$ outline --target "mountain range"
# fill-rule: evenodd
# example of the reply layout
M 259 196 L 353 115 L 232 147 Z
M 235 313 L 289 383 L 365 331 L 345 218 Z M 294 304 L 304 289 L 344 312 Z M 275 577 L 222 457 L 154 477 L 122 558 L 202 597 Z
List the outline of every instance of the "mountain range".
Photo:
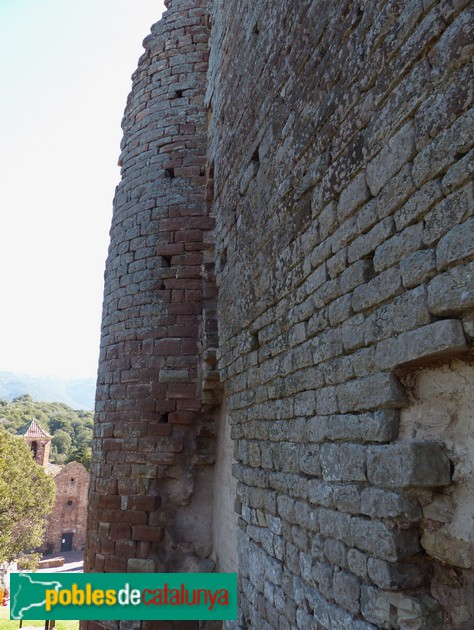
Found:
M 10 401 L 23 394 L 29 394 L 35 401 L 54 402 L 63 402 L 73 409 L 88 410 L 94 410 L 94 403 L 96 382 L 95 378 L 86 378 L 64 379 L 52 376 L 32 376 L 0 371 L 0 397 Z

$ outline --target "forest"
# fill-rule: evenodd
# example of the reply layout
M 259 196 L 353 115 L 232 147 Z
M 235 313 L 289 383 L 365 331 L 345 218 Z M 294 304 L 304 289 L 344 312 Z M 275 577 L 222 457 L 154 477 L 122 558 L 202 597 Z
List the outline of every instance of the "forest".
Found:
M 63 403 L 55 402 L 36 402 L 28 393 L 14 398 L 11 402 L 0 398 L 0 426 L 14 435 L 31 420 L 36 419 L 46 432 L 53 436 L 50 461 L 57 464 L 63 464 L 73 461 L 81 462 L 89 471 L 91 464 L 91 445 L 93 426 L 93 412 L 89 411 L 75 410 Z

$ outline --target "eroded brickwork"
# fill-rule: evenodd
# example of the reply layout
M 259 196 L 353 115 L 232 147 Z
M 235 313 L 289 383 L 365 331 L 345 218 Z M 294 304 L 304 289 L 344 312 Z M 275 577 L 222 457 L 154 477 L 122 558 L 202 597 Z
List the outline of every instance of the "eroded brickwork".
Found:
M 216 247 L 218 266 L 220 366 L 236 448 L 240 518 L 241 626 L 261 630 L 299 628 L 470 628 L 474 622 L 472 587 L 473 537 L 457 531 L 458 540 L 432 555 L 434 534 L 451 516 L 441 509 L 467 469 L 441 429 L 424 432 L 419 419 L 416 430 L 399 432 L 399 413 L 414 404 L 406 387 L 419 364 L 465 355 L 472 328 L 469 312 L 473 307 L 473 197 L 469 173 L 472 166 L 471 53 L 469 29 L 473 16 L 467 2 L 406 1 L 272 1 L 216 0 L 213 4 L 208 102 L 212 110 L 210 156 L 215 168 Z M 449 424 L 451 412 L 444 400 L 444 423 Z M 465 515 L 472 523 L 472 501 Z
M 115 571 L 212 570 L 209 512 L 206 503 L 215 434 L 212 412 L 212 345 L 215 332 L 212 240 L 208 237 L 215 224 L 205 200 L 206 182 L 206 110 L 204 103 L 208 34 L 203 0 L 170 0 L 167 10 L 146 39 L 123 120 L 124 137 L 120 159 L 122 178 L 116 192 L 109 254 L 106 272 L 101 350 L 97 394 L 93 476 L 86 565 L 90 571 Z M 204 376 L 199 357 L 205 350 L 207 362 Z M 202 518 L 193 523 L 197 509 L 202 509 Z

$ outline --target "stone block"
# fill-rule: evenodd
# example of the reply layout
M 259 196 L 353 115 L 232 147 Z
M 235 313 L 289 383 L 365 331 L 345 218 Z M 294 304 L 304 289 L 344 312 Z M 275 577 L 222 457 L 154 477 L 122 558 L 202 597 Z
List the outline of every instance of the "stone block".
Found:
M 399 419 L 399 411 L 396 409 L 381 409 L 373 413 L 359 414 L 359 427 L 361 440 L 369 442 L 390 442 L 396 439 L 398 435 Z
M 347 218 L 360 206 L 370 198 L 370 191 L 367 185 L 365 174 L 362 172 L 357 175 L 341 193 L 337 209 L 337 215 L 339 222 Z
M 413 530 L 401 530 L 391 529 L 385 524 L 379 521 L 368 520 L 354 516 L 351 521 L 351 535 L 354 545 L 363 551 L 366 551 L 379 558 L 390 561 L 394 561 L 408 557 L 418 552 L 420 548 L 417 531 Z
M 467 347 L 461 322 L 457 320 L 442 320 L 420 328 L 414 331 L 403 333 L 396 337 L 377 343 L 375 358 L 380 369 L 394 368 L 415 361 L 425 360 L 455 356 L 462 352 Z
M 343 345 L 345 350 L 354 350 L 360 348 L 364 345 L 364 337 L 365 327 L 364 325 L 365 317 L 362 312 L 342 323 L 341 333 Z
M 354 514 L 360 513 L 360 504 L 361 498 L 359 489 L 354 485 L 334 485 L 333 492 L 333 501 L 334 507 L 336 507 L 340 510 Z M 364 458 L 364 471 L 365 469 L 365 456 Z
M 395 232 L 395 225 L 392 217 L 386 217 L 378 223 L 368 232 L 360 235 L 349 245 L 348 252 L 348 259 L 349 263 L 353 263 L 358 260 L 368 256 L 372 252 L 382 243 L 392 236 Z M 371 268 L 369 266 L 368 271 L 370 272 Z
M 335 538 L 348 544 L 351 544 L 351 517 L 347 514 L 333 510 L 324 509 L 320 509 L 318 513 L 319 517 L 320 530 L 323 535 Z
M 422 237 L 423 227 L 422 223 L 418 223 L 408 227 L 385 242 L 376 249 L 373 260 L 373 264 L 374 268 L 377 273 L 397 264 L 408 255 L 415 251 L 419 250 L 422 246 Z
M 436 315 L 451 315 L 470 310 L 474 308 L 474 262 L 464 265 L 459 266 L 443 274 L 437 276 L 432 280 L 428 286 L 428 303 L 430 311 Z
M 333 256 L 327 261 L 327 268 L 329 276 L 332 280 L 343 272 L 347 265 L 347 247 L 343 247 Z
M 329 319 L 331 326 L 336 326 L 338 325 L 347 319 L 352 315 L 352 297 L 349 295 L 344 295 L 331 303 L 328 309 L 328 313 Z
M 359 578 L 351 574 L 340 571 L 335 571 L 333 577 L 333 597 L 336 602 L 354 614 L 358 614 L 360 609 L 359 599 L 360 597 L 360 588 L 361 584 Z
M 444 193 L 447 195 L 453 192 L 472 177 L 474 172 L 474 150 L 472 150 L 460 159 L 457 160 L 449 169 L 441 182 Z
M 369 260 L 363 259 L 362 260 L 358 260 L 344 270 L 341 276 L 341 289 L 344 294 L 348 293 L 358 286 L 364 284 L 374 277 L 373 263 Z
M 408 628 L 416 630 L 436 630 L 442 628 L 442 616 L 439 603 L 427 595 L 413 596 L 384 592 L 372 587 L 363 585 L 361 589 L 361 608 L 364 618 L 382 628 Z
M 332 386 L 319 389 L 316 394 L 316 412 L 321 415 L 326 415 L 333 414 L 338 412 L 338 407 L 336 395 L 336 388 Z
M 474 562 L 474 545 L 470 542 L 453 536 L 444 526 L 434 531 L 424 531 L 421 540 L 422 546 L 430 556 L 449 566 L 459 567 L 465 569 L 472 569 Z
M 156 572 L 157 568 L 157 564 L 155 560 L 147 559 L 129 558 L 127 561 L 127 572 L 132 573 L 151 573 Z
M 321 476 L 320 450 L 319 445 L 311 444 L 300 445 L 299 450 L 299 455 L 297 459 L 301 472 L 314 476 Z
M 327 597 L 332 597 L 332 587 L 333 575 L 334 571 L 333 567 L 323 562 L 315 562 L 312 571 L 312 577 L 314 581 L 318 586 L 321 593 Z
M 465 258 L 471 258 L 474 254 L 474 218 L 454 227 L 439 241 L 436 251 L 438 269 L 443 270 L 454 263 Z
M 385 184 L 413 157 L 415 150 L 415 132 L 413 122 L 409 121 L 393 136 L 374 159 L 367 165 L 367 182 L 372 195 L 376 196 Z
M 341 542 L 337 540 L 331 538 L 327 538 L 324 544 L 324 554 L 326 559 L 330 564 L 340 566 L 338 567 L 347 568 L 347 549 L 345 545 Z
M 326 507 L 331 507 L 333 502 L 333 488 L 332 484 L 323 481 L 317 480 L 309 480 L 308 485 L 309 485 L 309 489 L 308 493 L 309 499 L 312 503 Z
M 389 445 L 368 447 L 367 474 L 369 481 L 378 486 L 403 488 L 411 486 L 430 487 L 448 486 L 451 481 L 450 462 L 444 448 L 438 444 L 427 442 L 412 442 L 401 442 Z
M 430 249 L 417 251 L 403 259 L 400 264 L 403 286 L 407 288 L 412 288 L 430 279 L 436 273 L 436 255 L 434 250 Z
M 336 391 L 338 401 L 339 409 L 342 413 L 361 411 L 381 407 L 391 407 L 396 408 L 405 406 L 407 401 L 406 395 L 403 388 L 396 377 L 391 374 L 385 373 L 380 373 L 368 377 L 351 381 L 337 386 Z
M 355 312 L 364 311 L 397 295 L 402 292 L 401 274 L 398 267 L 388 269 L 382 272 L 366 284 L 358 287 L 353 291 L 352 307 Z
M 367 563 L 367 568 L 370 579 L 380 588 L 387 590 L 409 590 L 422 587 L 428 585 L 432 576 L 433 568 L 429 562 L 425 561 L 421 561 L 417 564 L 403 563 L 394 563 L 379 559 L 369 557 Z
M 396 518 L 400 517 L 412 521 L 419 520 L 422 516 L 421 508 L 417 501 L 400 494 L 387 491 L 375 488 L 367 488 L 362 493 L 360 511 L 364 514 L 377 518 Z
M 452 228 L 466 220 L 472 213 L 474 208 L 473 192 L 471 186 L 467 186 L 463 189 L 456 191 L 438 203 L 424 218 L 423 243 L 428 246 L 432 246 Z
M 456 154 L 463 151 L 465 147 L 470 145 L 474 130 L 474 117 L 473 113 L 469 111 L 457 119 L 452 126 L 443 131 L 428 145 L 417 155 L 413 161 L 413 168 L 412 172 L 414 181 L 418 188 L 422 186 L 425 182 L 436 177 L 455 161 Z
M 322 474 L 325 481 L 342 481 L 342 471 L 340 457 L 340 450 L 339 445 L 333 444 L 323 444 L 321 448 L 320 454 Z
M 344 481 L 364 481 L 367 479 L 366 474 L 366 467 L 367 449 L 365 446 L 353 444 L 343 444 L 338 445 L 339 451 L 339 456 L 341 472 L 341 479 Z
M 394 217 L 397 230 L 400 231 L 412 223 L 418 221 L 426 215 L 433 205 L 443 197 L 443 192 L 439 180 L 433 180 L 428 182 L 422 187 L 414 192 L 403 206 L 395 212 Z
M 347 557 L 348 567 L 351 572 L 360 577 L 365 578 L 367 575 L 367 557 L 365 554 L 354 548 L 350 548 L 347 553 Z

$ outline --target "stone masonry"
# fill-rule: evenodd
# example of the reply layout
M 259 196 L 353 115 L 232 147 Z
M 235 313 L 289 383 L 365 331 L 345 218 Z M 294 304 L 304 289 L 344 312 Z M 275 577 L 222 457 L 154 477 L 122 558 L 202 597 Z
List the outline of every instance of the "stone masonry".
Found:
M 109 257 L 107 262 L 100 361 L 97 392 L 94 473 L 92 485 L 86 565 L 91 571 L 116 571 L 211 570 L 215 567 L 210 558 L 210 523 L 204 502 L 201 522 L 194 528 L 189 521 L 189 504 L 198 487 L 207 492 L 209 466 L 212 462 L 216 428 L 211 411 L 214 403 L 212 344 L 216 345 L 212 231 L 215 224 L 205 197 L 210 180 L 206 175 L 206 109 L 204 103 L 208 33 L 204 1 L 175 0 L 144 42 L 145 52 L 133 77 L 133 87 L 123 119 L 124 138 L 119 162 L 122 169 L 122 180 L 116 191 Z M 198 358 L 205 353 L 207 360 L 204 368 Z
M 76 551 L 83 550 L 85 545 L 88 490 L 90 475 L 82 463 L 73 461 L 61 467 L 57 466 L 49 473 L 53 475 L 56 488 L 56 496 L 54 506 L 48 521 L 44 539 L 44 548 L 46 552 L 58 554 L 63 551 L 67 540 L 64 536 L 65 533 L 70 539 L 70 550 Z
M 474 627 L 474 505 L 473 418 L 468 383 L 473 376 L 474 298 L 472 52 L 473 6 L 466 0 L 255 0 L 170 0 L 166 13 L 147 38 L 125 114 L 121 183 L 117 190 L 107 270 L 96 414 L 95 460 L 89 517 L 88 568 L 94 571 L 220 570 L 217 529 L 234 517 L 214 500 L 222 471 L 233 465 L 213 439 L 229 430 L 234 444 L 233 476 L 237 479 L 239 618 L 225 627 L 256 630 L 319 629 L 468 629 Z M 180 623 L 88 623 L 89 628 L 179 628 Z M 214 261 L 218 300 L 216 340 Z

